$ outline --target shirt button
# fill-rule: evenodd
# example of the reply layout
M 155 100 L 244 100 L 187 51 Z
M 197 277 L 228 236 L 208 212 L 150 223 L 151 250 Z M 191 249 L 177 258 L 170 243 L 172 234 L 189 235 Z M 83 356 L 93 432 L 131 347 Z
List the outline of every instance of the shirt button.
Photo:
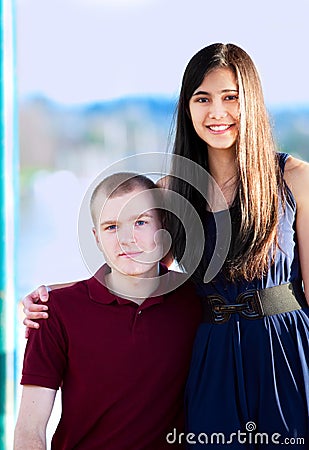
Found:
M 141 315 L 142 313 L 142 311 L 140 309 L 138 312 L 138 315 Z

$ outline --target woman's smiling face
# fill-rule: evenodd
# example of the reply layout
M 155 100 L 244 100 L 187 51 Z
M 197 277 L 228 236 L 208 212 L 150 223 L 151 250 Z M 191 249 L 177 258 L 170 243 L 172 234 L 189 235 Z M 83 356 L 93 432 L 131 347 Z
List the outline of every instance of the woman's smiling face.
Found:
M 209 150 L 214 149 L 235 149 L 235 146 L 239 130 L 239 115 L 240 111 L 239 102 L 239 95 L 237 83 L 235 75 L 231 69 L 227 68 L 219 68 L 211 71 L 206 75 L 202 83 L 194 92 L 189 102 L 189 109 L 191 118 L 195 131 L 202 140 L 207 143 Z

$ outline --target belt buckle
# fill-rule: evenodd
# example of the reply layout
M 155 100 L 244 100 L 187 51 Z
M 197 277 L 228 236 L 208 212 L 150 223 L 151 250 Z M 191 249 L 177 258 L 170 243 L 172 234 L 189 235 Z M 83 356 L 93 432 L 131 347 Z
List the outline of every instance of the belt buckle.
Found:
M 254 319 L 261 318 L 265 315 L 264 312 L 261 300 L 259 294 L 259 292 L 255 290 L 249 290 L 245 292 L 244 292 L 238 296 L 237 300 L 238 300 L 239 304 L 245 304 L 246 302 L 246 308 L 245 308 L 241 311 L 240 312 L 241 315 L 248 319 Z
M 212 321 L 217 324 L 219 323 L 223 323 L 228 321 L 231 315 L 231 313 L 225 311 L 221 311 L 221 307 L 227 306 L 226 305 L 224 298 L 218 295 L 209 295 L 207 297 L 210 307 L 211 311 Z

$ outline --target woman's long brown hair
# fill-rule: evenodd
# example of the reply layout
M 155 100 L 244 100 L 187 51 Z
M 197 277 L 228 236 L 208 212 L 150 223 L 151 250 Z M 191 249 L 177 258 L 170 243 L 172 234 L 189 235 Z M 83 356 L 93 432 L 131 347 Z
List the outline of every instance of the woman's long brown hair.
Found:
M 238 187 L 235 203 L 240 217 L 237 233 L 233 233 L 231 248 L 225 265 L 231 280 L 242 277 L 248 280 L 263 276 L 274 258 L 278 243 L 278 225 L 280 210 L 280 204 L 284 204 L 284 195 L 282 174 L 280 170 L 269 118 L 265 105 L 259 76 L 252 60 L 244 50 L 233 44 L 212 44 L 198 52 L 190 61 L 185 71 L 178 105 L 176 131 L 173 153 L 186 157 L 200 164 L 208 171 L 207 146 L 197 135 L 187 112 L 190 99 L 194 92 L 202 82 L 206 74 L 214 69 L 222 67 L 229 68 L 235 73 L 239 89 L 240 121 L 236 152 L 236 160 Z M 184 196 L 196 207 L 196 201 L 193 189 L 177 177 L 171 177 L 170 188 Z M 175 240 L 173 249 L 176 259 L 180 259 L 184 244 L 179 241 L 186 239 L 179 225 L 173 233 Z M 180 172 L 175 159 L 172 169 L 172 176 Z

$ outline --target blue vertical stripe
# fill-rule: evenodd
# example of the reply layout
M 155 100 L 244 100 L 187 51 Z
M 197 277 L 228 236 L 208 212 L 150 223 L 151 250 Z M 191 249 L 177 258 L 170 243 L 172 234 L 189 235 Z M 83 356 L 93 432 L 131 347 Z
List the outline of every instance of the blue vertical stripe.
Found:
M 5 183 L 5 159 L 4 136 L 4 61 L 3 57 L 4 53 L 3 48 L 3 1 L 1 1 L 0 8 L 0 13 L 1 21 L 0 25 L 1 37 L 1 54 L 0 77 L 1 92 L 0 93 L 0 143 L 1 147 L 0 162 L 0 240 L 0 259 L 1 257 L 0 266 L 0 446 L 1 450 L 5 448 L 5 431 L 6 387 L 6 367 L 5 344 L 5 282 L 6 278 L 5 261 L 5 207 L 4 203 Z
M 14 421 L 14 394 L 15 379 L 14 375 L 15 335 L 15 312 L 16 308 L 15 293 L 16 271 L 15 239 L 16 233 L 16 214 L 18 202 L 17 179 L 17 163 L 18 159 L 17 142 L 17 128 L 15 92 L 15 51 L 14 22 L 13 18 L 14 4 L 13 0 L 0 0 L 0 29 L 1 51 L 0 76 L 0 179 L 0 260 L 0 400 L 0 450 L 11 448 L 12 444 Z

